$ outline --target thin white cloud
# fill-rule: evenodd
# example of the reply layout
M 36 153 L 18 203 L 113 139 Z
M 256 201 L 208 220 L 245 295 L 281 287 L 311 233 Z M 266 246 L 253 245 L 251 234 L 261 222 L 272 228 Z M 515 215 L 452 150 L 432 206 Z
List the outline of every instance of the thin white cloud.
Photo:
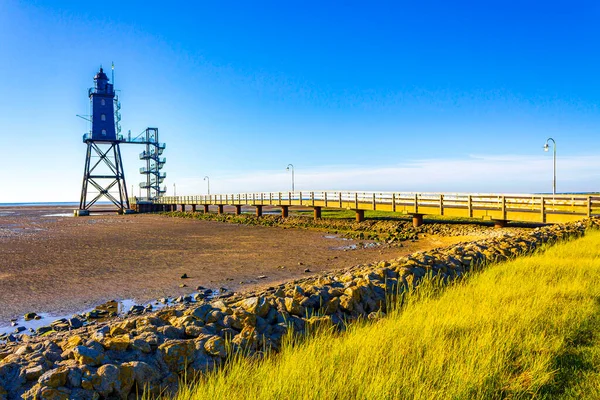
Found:
M 332 190 L 470 192 L 499 192 L 512 193 L 549 192 L 552 188 L 552 156 L 475 155 L 465 158 L 431 159 L 413 160 L 387 166 L 325 166 L 305 168 L 297 167 L 295 173 L 296 190 Z M 228 174 L 216 174 L 211 177 L 211 193 L 251 192 L 256 191 L 289 191 L 291 184 L 291 176 L 289 172 L 278 170 L 270 171 L 246 171 L 238 175 Z M 600 189 L 600 156 L 581 156 L 579 157 L 560 157 L 557 161 L 557 191 L 562 192 L 573 192 L 596 191 Z M 197 194 L 206 193 L 206 183 L 199 177 L 188 177 L 177 182 L 178 194 Z

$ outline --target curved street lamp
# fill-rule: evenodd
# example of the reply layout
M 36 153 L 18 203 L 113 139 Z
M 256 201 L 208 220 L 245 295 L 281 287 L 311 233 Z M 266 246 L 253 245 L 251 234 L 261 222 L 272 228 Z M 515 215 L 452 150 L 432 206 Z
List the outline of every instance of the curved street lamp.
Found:
M 203 180 L 206 181 L 207 181 L 207 191 L 208 193 L 206 194 L 210 195 L 210 180 L 208 176 L 205 176 Z
M 294 173 L 294 168 L 293 164 L 289 163 L 286 169 L 288 171 L 289 171 L 291 167 L 292 191 L 293 193 L 295 190 Z
M 544 151 L 547 152 L 549 151 L 549 141 L 552 141 L 553 145 L 553 195 L 557 194 L 556 193 L 556 143 L 554 139 L 552 138 L 548 138 L 544 146 Z

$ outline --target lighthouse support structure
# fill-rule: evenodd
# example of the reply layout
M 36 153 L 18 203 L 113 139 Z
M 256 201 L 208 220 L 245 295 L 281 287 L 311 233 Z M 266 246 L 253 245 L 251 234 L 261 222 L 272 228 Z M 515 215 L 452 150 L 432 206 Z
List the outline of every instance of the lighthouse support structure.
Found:
M 104 197 L 117 207 L 118 213 L 123 213 L 130 209 L 120 149 L 119 146 L 119 141 L 103 142 L 99 142 L 91 140 L 86 140 L 87 145 L 87 149 L 82 188 L 79 210 L 88 210 L 97 202 Z

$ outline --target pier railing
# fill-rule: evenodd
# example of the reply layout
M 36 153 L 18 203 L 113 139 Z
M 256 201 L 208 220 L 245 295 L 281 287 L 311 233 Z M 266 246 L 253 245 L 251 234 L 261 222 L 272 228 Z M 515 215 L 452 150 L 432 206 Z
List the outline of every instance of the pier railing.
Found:
M 176 205 L 259 206 L 298 206 L 320 208 L 346 209 L 358 211 L 371 210 L 388 211 L 416 215 L 440 215 L 509 221 L 518 221 L 550 223 L 571 221 L 600 215 L 600 195 L 551 195 L 529 194 L 490 194 L 444 193 L 382 192 L 326 191 L 297 191 L 295 192 L 268 192 L 202 195 L 194 196 L 168 196 L 159 198 L 155 203 Z

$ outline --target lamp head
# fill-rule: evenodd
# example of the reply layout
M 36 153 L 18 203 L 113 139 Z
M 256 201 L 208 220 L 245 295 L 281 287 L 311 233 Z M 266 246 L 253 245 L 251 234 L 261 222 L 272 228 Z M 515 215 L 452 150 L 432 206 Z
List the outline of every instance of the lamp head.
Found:
M 547 152 L 549 151 L 549 147 L 548 143 L 546 143 L 543 148 L 544 148 L 544 151 Z
M 289 165 L 287 168 L 286 166 L 286 170 L 289 171 L 290 169 Z

